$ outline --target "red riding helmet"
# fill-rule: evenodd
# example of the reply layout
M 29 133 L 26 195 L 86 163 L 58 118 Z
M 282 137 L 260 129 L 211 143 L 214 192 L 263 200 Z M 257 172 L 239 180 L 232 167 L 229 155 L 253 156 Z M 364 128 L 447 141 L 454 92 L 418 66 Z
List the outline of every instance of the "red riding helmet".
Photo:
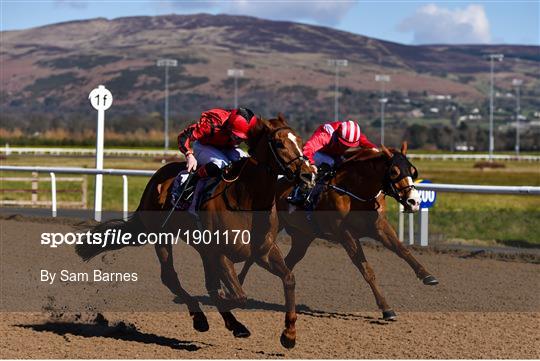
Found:
M 233 110 L 228 120 L 229 125 L 232 133 L 238 137 L 242 139 L 247 139 L 247 134 L 250 128 L 254 126 L 257 122 L 257 118 L 251 110 L 246 108 L 239 108 Z
M 345 121 L 341 123 L 338 127 L 336 131 L 338 140 L 343 144 L 349 147 L 355 147 L 359 146 L 361 133 L 359 125 L 354 121 L 348 120 L 350 121 Z

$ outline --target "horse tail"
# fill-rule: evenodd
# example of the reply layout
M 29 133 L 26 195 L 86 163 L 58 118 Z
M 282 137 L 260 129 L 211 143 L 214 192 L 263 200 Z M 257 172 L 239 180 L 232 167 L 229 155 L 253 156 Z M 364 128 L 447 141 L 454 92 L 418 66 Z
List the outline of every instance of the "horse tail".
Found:
M 108 230 L 118 230 L 124 233 L 138 234 L 144 231 L 144 227 L 140 219 L 138 212 L 134 212 L 127 220 L 119 219 L 115 219 L 99 223 L 99 224 L 91 228 L 90 233 L 103 233 Z M 75 251 L 84 261 L 88 261 L 98 255 L 107 251 L 117 250 L 129 246 L 139 246 L 144 245 L 138 242 L 129 242 L 129 244 L 115 242 L 99 243 L 94 244 L 88 240 L 75 246 Z
M 130 233 L 135 236 L 147 230 L 146 226 L 153 227 L 149 222 L 154 219 L 150 216 L 150 221 L 144 214 L 148 215 L 148 211 L 161 211 L 162 209 L 157 200 L 158 196 L 157 185 L 169 178 L 176 176 L 181 169 L 185 168 L 185 162 L 171 162 L 159 169 L 151 178 L 147 184 L 141 198 L 139 205 L 133 214 L 126 220 L 120 219 L 116 219 L 100 223 L 90 229 L 90 233 L 103 233 L 108 230 L 119 230 L 123 232 Z M 120 244 L 110 242 L 103 244 L 93 244 L 86 242 L 76 245 L 75 251 L 85 262 L 104 252 L 124 248 L 128 246 L 139 246 L 144 245 L 139 242 L 130 242 L 127 244 L 120 243 Z M 145 221 L 143 223 L 143 216 Z

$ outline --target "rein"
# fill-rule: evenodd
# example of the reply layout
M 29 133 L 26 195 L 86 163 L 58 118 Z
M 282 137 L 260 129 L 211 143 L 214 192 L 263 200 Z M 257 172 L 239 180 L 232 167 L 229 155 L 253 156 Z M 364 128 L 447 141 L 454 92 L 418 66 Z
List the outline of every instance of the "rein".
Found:
M 294 181 L 295 174 L 290 170 L 289 165 L 290 165 L 298 160 L 306 160 L 306 157 L 302 154 L 296 157 L 289 161 L 285 161 L 277 152 L 275 148 L 277 147 L 272 137 L 279 131 L 286 129 L 292 130 L 292 128 L 285 126 L 286 127 L 281 127 L 274 130 L 272 132 L 268 137 L 267 143 L 272 154 L 279 168 L 284 175 L 288 181 Z M 245 167 L 248 162 L 252 162 L 259 165 L 259 161 L 252 156 L 242 165 L 242 166 L 237 176 L 231 179 L 226 179 L 223 173 L 221 177 L 222 180 L 227 183 L 232 183 L 238 180 L 242 173 Z
M 359 201 L 364 202 L 369 202 L 374 200 L 378 198 L 383 192 L 386 196 L 386 194 L 382 189 L 378 191 L 378 193 L 374 196 L 368 199 L 364 199 L 345 189 L 328 183 L 324 184 L 325 186 L 339 193 L 342 193 L 347 195 Z
M 397 200 L 399 202 L 403 204 L 400 196 L 400 192 L 407 191 L 407 190 L 416 189 L 416 186 L 413 184 L 400 189 L 396 187 L 394 183 L 392 182 L 388 182 L 389 184 L 390 192 L 384 191 L 385 194 L 390 196 Z
M 276 146 L 275 142 L 272 137 L 274 135 L 279 131 L 286 129 L 292 130 L 292 128 L 285 126 L 286 127 L 281 127 L 274 130 L 268 138 L 268 144 L 271 151 L 278 166 L 283 173 L 287 180 L 291 182 L 295 180 L 295 174 L 290 170 L 289 165 L 298 160 L 306 160 L 306 157 L 302 154 L 296 157 L 289 161 L 285 161 L 280 157 L 275 148 Z
M 238 180 L 242 173 L 244 169 L 248 162 L 254 162 L 255 164 L 259 163 L 253 158 L 251 157 L 247 159 L 241 167 L 241 168 L 237 176 L 232 179 L 226 179 L 223 172 L 221 175 L 221 179 L 226 183 L 232 183 Z
M 397 188 L 394 181 L 392 181 L 389 177 L 387 173 L 384 178 L 383 184 L 383 188 L 377 192 L 377 194 L 370 198 L 366 199 L 362 198 L 351 192 L 343 188 L 333 185 L 329 183 L 319 183 L 337 192 L 345 194 L 356 200 L 363 202 L 370 202 L 378 198 L 382 194 L 389 196 L 395 199 L 400 203 L 403 204 L 403 201 L 400 195 L 401 192 L 407 191 L 412 189 L 416 189 L 416 186 L 414 184 L 401 188 Z

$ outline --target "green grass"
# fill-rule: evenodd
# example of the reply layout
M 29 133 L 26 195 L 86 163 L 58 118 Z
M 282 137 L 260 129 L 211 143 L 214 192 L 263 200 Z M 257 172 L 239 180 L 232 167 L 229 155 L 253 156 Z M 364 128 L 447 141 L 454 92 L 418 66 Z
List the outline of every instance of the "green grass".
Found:
M 540 196 L 463 194 L 438 192 L 436 206 L 430 210 L 430 237 L 435 240 L 453 240 L 457 239 L 495 241 L 505 244 L 540 244 Z M 517 185 L 540 186 L 540 164 L 525 162 L 505 162 L 505 169 L 473 169 L 474 161 L 442 161 L 418 160 L 413 163 L 419 169 L 420 177 L 438 183 L 499 185 Z M 18 165 L 67 166 L 93 168 L 94 162 L 93 157 L 42 157 L 10 156 L 7 160 L 3 160 L 1 164 Z M 122 178 L 118 176 L 104 176 L 103 208 L 107 210 L 122 210 Z M 105 158 L 105 168 L 144 169 L 156 170 L 160 167 L 161 163 L 151 158 L 124 157 L 126 158 Z M 129 177 L 129 210 L 135 210 L 148 179 L 144 177 Z M 397 224 L 397 203 L 389 198 L 388 203 L 389 209 L 388 214 L 393 224 Z M 88 207 L 92 208 L 94 183 L 94 176 L 88 176 Z M 30 188 L 30 184 L 2 182 L 1 188 Z M 50 199 L 50 184 L 43 182 L 39 188 L 47 191 L 40 195 L 40 199 Z M 76 200 L 80 196 L 73 194 L 60 194 L 58 200 Z M 59 183 L 58 189 L 76 189 L 80 184 Z M 29 176 L 29 173 L 2 172 L 0 176 Z M 16 196 L 30 198 L 30 194 L 16 194 Z M 4 199 L 15 196 L 3 192 Z M 49 174 L 41 174 L 44 178 Z

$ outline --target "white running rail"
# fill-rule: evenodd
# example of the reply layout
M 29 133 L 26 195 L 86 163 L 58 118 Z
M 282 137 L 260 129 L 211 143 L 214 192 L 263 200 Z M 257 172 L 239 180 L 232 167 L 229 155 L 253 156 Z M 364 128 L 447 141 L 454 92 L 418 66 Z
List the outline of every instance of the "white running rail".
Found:
M 68 155 L 95 156 L 95 149 L 89 148 L 29 147 L 12 147 L 6 146 L 0 148 L 0 153 L 7 156 L 12 154 L 27 155 Z M 128 149 L 105 149 L 103 153 L 107 156 L 152 156 L 156 157 L 163 156 L 171 156 L 180 155 L 177 150 L 170 150 Z M 490 159 L 488 154 L 421 154 L 409 153 L 407 156 L 412 159 L 431 160 L 466 160 L 481 161 Z M 495 154 L 492 158 L 497 161 L 517 161 L 540 162 L 540 155 L 513 155 Z

